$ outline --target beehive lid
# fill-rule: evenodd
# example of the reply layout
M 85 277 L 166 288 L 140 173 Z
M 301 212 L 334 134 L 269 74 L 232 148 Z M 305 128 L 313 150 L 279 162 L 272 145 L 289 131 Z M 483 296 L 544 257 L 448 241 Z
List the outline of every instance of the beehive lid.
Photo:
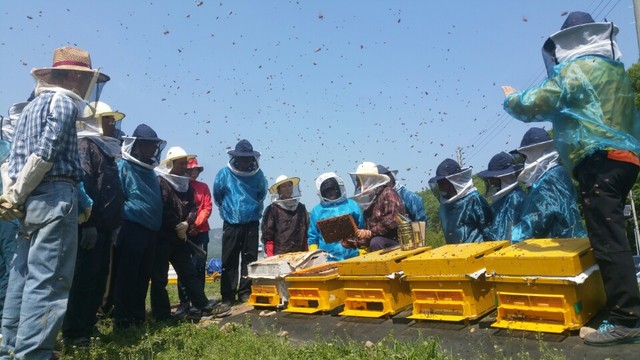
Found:
M 249 278 L 268 278 L 272 279 L 282 277 L 294 271 L 320 264 L 326 263 L 328 259 L 328 253 L 322 250 L 318 250 L 311 252 L 297 252 L 277 255 L 259 260 L 248 265 L 248 274 Z
M 410 250 L 403 250 L 399 248 L 386 249 L 369 253 L 364 255 L 338 262 L 338 271 L 341 276 L 352 275 L 379 275 L 383 276 L 389 274 L 402 270 L 400 262 L 410 257 L 424 252 L 432 248 L 430 247 L 421 247 Z
M 285 280 L 290 281 L 315 280 L 324 280 L 338 278 L 337 263 L 333 262 L 328 263 L 322 264 L 296 271 L 291 273 L 286 276 Z
M 510 246 L 486 257 L 486 270 L 488 274 L 505 275 L 540 276 L 576 276 L 596 263 L 588 238 L 574 238 L 572 239 L 532 239 Z
M 402 262 L 402 267 L 405 275 L 410 276 L 418 276 L 431 275 L 435 276 L 444 275 L 461 275 L 474 273 L 484 268 L 485 264 L 484 260 L 485 256 L 508 246 L 510 241 L 488 241 L 479 243 L 451 244 L 445 245 L 432 250 L 412 257 Z

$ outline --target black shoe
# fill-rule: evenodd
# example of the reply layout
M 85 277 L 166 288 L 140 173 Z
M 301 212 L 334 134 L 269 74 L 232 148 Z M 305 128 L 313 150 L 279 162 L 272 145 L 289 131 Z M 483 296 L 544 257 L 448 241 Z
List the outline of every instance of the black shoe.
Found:
M 226 302 L 216 303 L 216 304 L 212 306 L 208 306 L 202 310 L 203 316 L 213 316 L 219 318 L 225 317 L 231 315 L 231 306 Z
M 250 294 L 242 294 L 239 299 L 239 303 L 247 303 L 250 299 Z
M 187 303 L 182 303 L 178 305 L 177 309 L 173 312 L 173 316 L 178 317 L 182 317 L 186 315 L 190 310 L 190 305 Z

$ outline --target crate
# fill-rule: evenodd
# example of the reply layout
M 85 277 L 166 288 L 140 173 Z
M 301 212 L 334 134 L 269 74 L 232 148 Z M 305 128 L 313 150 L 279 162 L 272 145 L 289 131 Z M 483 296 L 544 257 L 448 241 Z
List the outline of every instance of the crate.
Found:
M 278 255 L 259 260 L 248 265 L 248 276 L 252 281 L 252 289 L 248 304 L 257 307 L 271 307 L 284 305 L 289 297 L 288 289 L 284 277 L 294 271 L 313 266 L 326 263 L 328 258 L 328 253 L 322 250 L 317 250 L 312 252 L 298 252 Z
M 412 302 L 410 288 L 408 282 L 402 280 L 400 275 L 396 273 L 388 276 L 340 276 L 342 281 L 345 294 L 344 309 L 339 315 L 348 316 L 375 318 L 386 316 L 393 316 L 411 305 Z
M 413 303 L 413 313 L 407 318 L 419 320 L 457 321 L 465 321 L 478 319 L 495 308 L 495 297 L 491 283 L 487 283 L 484 274 L 485 265 L 484 260 L 485 256 L 508 246 L 509 241 L 494 241 L 478 243 L 458 244 L 449 244 L 412 257 L 402 262 L 405 279 L 410 285 Z
M 508 329 L 555 333 L 560 333 L 570 330 L 578 330 L 583 326 L 604 307 L 606 299 L 601 274 L 596 264 L 575 277 L 546 277 L 495 275 L 488 277 L 488 281 L 494 283 L 497 303 L 497 320 L 491 327 Z
M 488 274 L 523 276 L 576 276 L 596 263 L 588 238 L 576 238 L 574 239 L 533 239 L 524 241 L 487 256 L 485 260 Z
M 400 246 L 367 253 L 363 255 L 338 262 L 338 273 L 342 276 L 381 276 L 395 273 L 402 270 L 400 262 L 417 254 L 419 254 L 431 249 L 431 247 L 424 247 L 408 250 L 401 250 Z
M 337 270 L 337 263 L 327 263 L 294 272 L 285 277 L 289 293 L 288 305 L 284 312 L 311 314 L 319 312 L 328 312 L 340 306 L 344 303 L 345 295 Z

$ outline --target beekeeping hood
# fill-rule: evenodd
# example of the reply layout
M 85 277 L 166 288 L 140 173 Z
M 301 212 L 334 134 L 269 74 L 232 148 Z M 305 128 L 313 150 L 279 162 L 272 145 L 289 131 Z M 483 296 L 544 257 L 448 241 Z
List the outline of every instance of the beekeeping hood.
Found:
M 134 131 L 133 136 L 122 136 L 122 157 L 126 160 L 132 162 L 148 169 L 153 169 L 160 163 L 160 155 L 166 145 L 166 141 L 158 138 L 156 133 L 152 128 L 145 124 L 140 124 Z M 150 159 L 140 159 L 135 147 L 136 141 L 150 141 L 155 142 L 157 146 L 155 152 Z
M 299 186 L 300 178 L 296 177 L 289 177 L 285 175 L 279 175 L 274 184 L 269 188 L 269 192 L 271 197 L 272 203 L 286 210 L 292 211 L 296 210 L 300 201 L 301 196 L 301 192 Z M 292 193 L 290 198 L 286 199 L 282 199 L 278 191 L 278 187 L 286 183 L 291 181 L 292 185 Z
M 568 15 L 566 20 L 562 26 L 560 31 L 553 34 L 545 41 L 542 51 L 543 58 L 549 77 L 551 74 L 554 66 L 560 63 L 568 61 L 584 55 L 596 55 L 606 57 L 617 61 L 622 55 L 618 47 L 616 36 L 619 30 L 612 22 L 595 22 L 588 13 L 578 12 L 573 12 Z
M 333 172 L 328 172 L 320 175 L 315 181 L 316 185 L 317 193 L 319 197 L 322 204 L 334 204 L 343 202 L 347 199 L 345 186 L 343 179 Z M 322 196 L 322 184 L 329 179 L 333 179 L 337 185 L 340 193 L 340 196 L 336 199 L 328 199 Z
M 89 137 L 103 152 L 112 157 L 118 157 L 121 145 L 119 140 L 115 138 L 115 132 L 113 135 L 114 137 L 104 135 L 102 118 L 106 116 L 112 116 L 116 124 L 116 130 L 120 129 L 121 120 L 125 117 L 124 113 L 117 111 L 113 111 L 109 105 L 103 102 L 97 101 L 86 105 L 81 117 L 79 116 L 76 126 L 77 134 L 78 138 L 85 138 Z
M 438 167 L 436 171 L 436 176 L 429 180 L 429 187 L 441 204 L 451 203 L 464 197 L 476 189 L 472 181 L 472 168 L 470 167 L 462 169 L 456 161 L 451 159 L 445 159 Z M 445 180 L 451 184 L 456 194 L 442 194 L 437 183 L 441 180 Z
M 375 201 L 379 195 L 390 182 L 390 177 L 384 174 L 379 174 L 377 165 L 371 162 L 362 162 L 357 168 L 355 173 L 349 173 L 355 188 L 355 195 L 351 198 L 358 203 L 363 211 L 367 210 Z

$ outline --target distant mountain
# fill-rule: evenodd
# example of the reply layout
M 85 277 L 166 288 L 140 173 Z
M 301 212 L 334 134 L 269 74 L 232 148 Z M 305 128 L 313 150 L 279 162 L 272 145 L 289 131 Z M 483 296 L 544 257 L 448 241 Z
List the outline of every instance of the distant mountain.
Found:
M 221 258 L 222 244 L 222 228 L 216 228 L 210 230 L 209 235 L 210 238 L 208 246 L 208 258 Z
M 221 258 L 222 246 L 222 228 L 216 228 L 210 230 L 209 235 L 210 239 L 207 251 L 208 251 L 208 259 L 213 258 Z M 258 257 L 259 259 L 263 257 L 263 249 L 262 243 L 259 243 L 259 249 Z

